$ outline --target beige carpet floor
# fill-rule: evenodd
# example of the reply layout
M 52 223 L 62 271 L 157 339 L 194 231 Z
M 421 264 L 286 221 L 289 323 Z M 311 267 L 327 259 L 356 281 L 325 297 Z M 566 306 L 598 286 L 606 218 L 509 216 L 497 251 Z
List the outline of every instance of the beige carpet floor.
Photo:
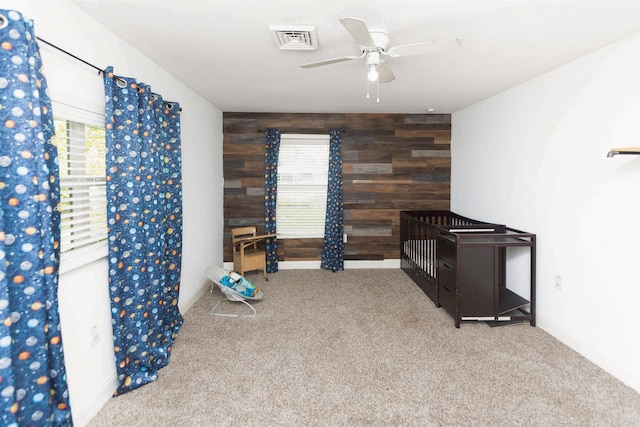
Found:
M 110 399 L 91 422 L 90 426 L 513 426 L 640 426 L 640 395 L 554 338 L 528 323 L 495 327 L 476 322 L 464 323 L 458 330 L 445 310 L 437 308 L 401 270 L 349 270 L 337 273 L 315 270 L 285 270 L 272 274 L 268 282 L 253 273 L 247 277 L 262 288 L 265 298 L 254 305 L 258 314 L 253 318 L 230 318 L 211 316 L 210 311 L 221 295 L 217 288 L 206 294 L 184 315 L 184 324 L 175 343 L 169 365 L 161 370 L 157 381 L 132 392 Z M 218 309 L 222 312 L 249 313 L 248 307 L 225 300 Z

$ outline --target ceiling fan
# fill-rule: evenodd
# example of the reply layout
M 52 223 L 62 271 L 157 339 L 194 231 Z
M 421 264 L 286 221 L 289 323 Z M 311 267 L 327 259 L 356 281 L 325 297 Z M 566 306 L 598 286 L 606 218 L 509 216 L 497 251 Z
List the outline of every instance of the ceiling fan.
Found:
M 403 56 L 411 56 L 436 53 L 445 51 L 460 45 L 460 39 L 444 39 L 389 47 L 389 37 L 386 31 L 378 30 L 370 30 L 362 19 L 356 18 L 341 18 L 340 22 L 352 36 L 361 50 L 361 54 L 330 59 L 301 65 L 302 68 L 310 68 L 359 59 L 366 58 L 366 65 L 368 69 L 368 82 L 387 83 L 393 81 L 395 77 L 389 66 L 383 57 L 387 56 L 391 58 Z

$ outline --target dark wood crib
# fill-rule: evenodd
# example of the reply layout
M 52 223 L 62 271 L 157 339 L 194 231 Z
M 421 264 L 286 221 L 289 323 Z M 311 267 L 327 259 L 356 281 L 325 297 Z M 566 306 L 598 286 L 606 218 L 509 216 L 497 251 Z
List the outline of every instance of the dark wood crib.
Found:
M 431 211 L 405 211 L 400 213 L 400 239 L 401 267 L 435 304 L 446 309 L 454 318 L 456 327 L 466 320 L 501 322 L 527 320 L 535 327 L 535 235 L 517 230 L 503 225 L 484 222 L 465 217 L 450 211 L 435 210 Z M 507 289 L 507 249 L 516 247 L 528 248 L 530 255 L 529 295 L 525 298 Z

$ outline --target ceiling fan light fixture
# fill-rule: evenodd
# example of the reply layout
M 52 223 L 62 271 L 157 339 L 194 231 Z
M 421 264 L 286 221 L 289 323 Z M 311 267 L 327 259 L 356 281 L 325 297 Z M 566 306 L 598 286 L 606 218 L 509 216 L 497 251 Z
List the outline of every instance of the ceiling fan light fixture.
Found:
M 369 81 L 374 82 L 379 79 L 378 78 L 379 76 L 375 64 L 371 64 L 369 70 L 369 71 L 367 76 Z
M 375 51 L 367 52 L 367 59 L 366 63 L 369 69 L 368 74 L 368 81 L 374 82 L 378 80 L 379 76 L 377 68 L 380 63 L 380 57 L 379 53 Z

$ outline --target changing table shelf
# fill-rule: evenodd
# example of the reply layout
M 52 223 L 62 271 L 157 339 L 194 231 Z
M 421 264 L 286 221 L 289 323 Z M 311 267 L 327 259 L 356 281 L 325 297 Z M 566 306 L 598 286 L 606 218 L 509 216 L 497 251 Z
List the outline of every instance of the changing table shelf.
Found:
M 462 228 L 453 226 L 438 226 L 437 246 L 438 260 L 438 305 L 446 309 L 454 318 L 455 326 L 460 327 L 461 321 L 473 320 L 496 321 L 528 320 L 535 327 L 535 276 L 536 248 L 535 235 L 499 225 L 492 228 Z M 529 300 L 507 288 L 506 266 L 507 262 L 507 249 L 518 247 L 529 248 Z

